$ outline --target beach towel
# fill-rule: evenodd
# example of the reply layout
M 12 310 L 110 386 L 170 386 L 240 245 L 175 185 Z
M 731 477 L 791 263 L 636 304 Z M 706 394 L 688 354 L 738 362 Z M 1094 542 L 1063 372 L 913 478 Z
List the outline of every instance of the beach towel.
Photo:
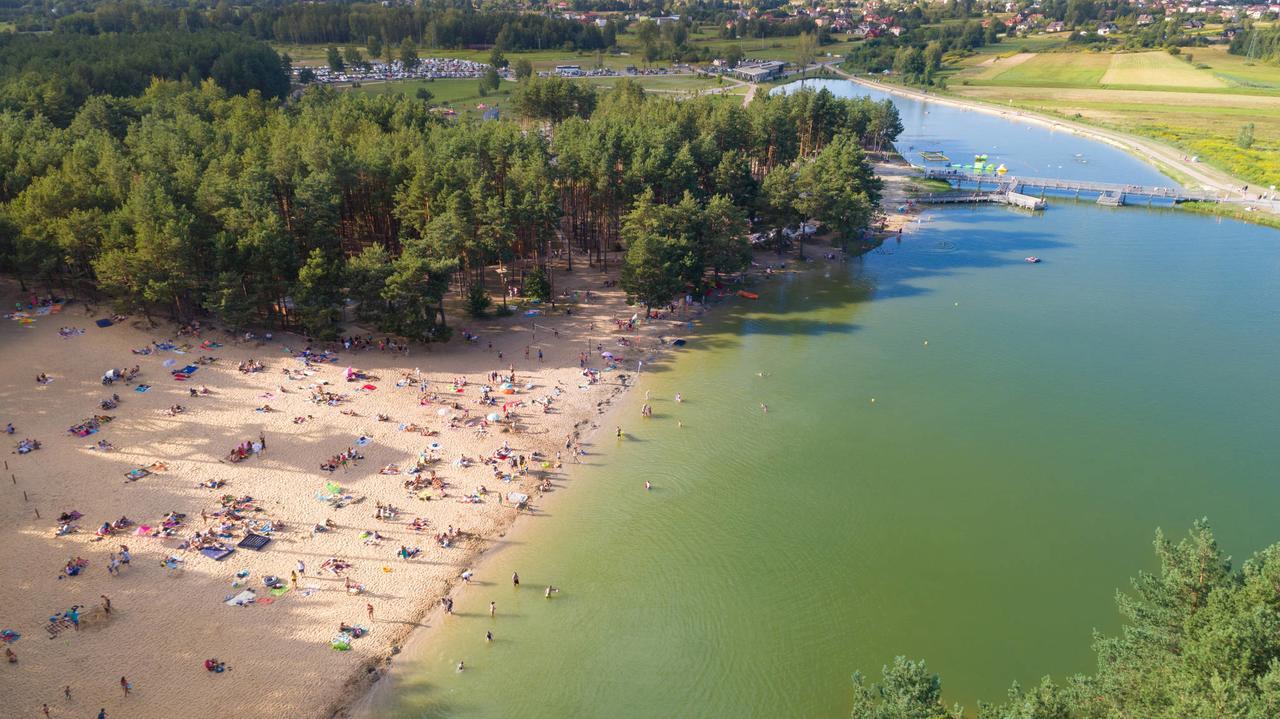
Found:
M 0 630 L 0 640 L 7 644 L 16 641 L 20 638 L 20 634 L 9 629 Z
M 190 375 L 195 373 L 199 368 L 195 365 L 188 365 L 177 371 L 183 374 Z
M 250 533 L 236 545 L 239 547 L 252 550 L 259 551 L 272 540 L 268 537 Z
M 274 597 L 281 597 L 292 589 L 290 586 L 282 586 L 275 588 L 271 589 L 269 593 Z
M 162 363 L 164 367 L 168 368 L 173 366 L 176 364 L 176 360 L 172 359 L 165 359 Z
M 125 476 L 128 480 L 135 481 L 151 474 L 149 470 L 145 468 L 137 468 L 127 472 Z
M 235 551 L 233 548 L 215 548 L 211 547 L 199 550 L 201 554 L 216 561 L 220 561 L 224 559 Z
M 223 602 L 229 606 L 244 606 L 254 602 L 256 598 L 256 593 L 252 590 L 245 590 L 234 596 L 227 599 Z
M 98 327 L 103 328 L 110 327 L 115 323 L 109 319 L 98 319 L 95 323 Z
M 355 442 L 356 446 L 365 446 L 371 441 L 370 438 L 362 436 L 358 438 Z
M 184 381 L 188 379 L 188 375 L 181 373 L 174 373 L 172 378 L 176 381 Z
M 143 384 L 136 387 L 134 391 L 141 393 L 146 393 L 152 386 Z
M 368 391 L 372 391 L 377 389 L 378 388 L 374 385 L 370 384 L 366 384 L 361 387 L 361 389 Z

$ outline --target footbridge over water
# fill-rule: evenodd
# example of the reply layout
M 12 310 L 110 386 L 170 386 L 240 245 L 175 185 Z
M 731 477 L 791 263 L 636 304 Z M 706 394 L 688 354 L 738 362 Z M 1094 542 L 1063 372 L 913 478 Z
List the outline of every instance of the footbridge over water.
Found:
M 1077 180 L 1015 176 L 1011 175 L 995 176 L 957 170 L 928 168 L 923 172 L 926 178 L 946 181 L 957 188 L 973 187 L 980 191 L 986 186 L 995 192 L 1012 192 L 1026 194 L 1038 193 L 1042 198 L 1046 193 L 1096 197 L 1099 204 L 1117 206 L 1126 204 L 1129 198 L 1139 199 L 1149 205 L 1154 199 L 1178 203 L 1192 201 L 1219 202 L 1238 202 L 1219 193 L 1186 189 L 1179 187 L 1159 187 Z

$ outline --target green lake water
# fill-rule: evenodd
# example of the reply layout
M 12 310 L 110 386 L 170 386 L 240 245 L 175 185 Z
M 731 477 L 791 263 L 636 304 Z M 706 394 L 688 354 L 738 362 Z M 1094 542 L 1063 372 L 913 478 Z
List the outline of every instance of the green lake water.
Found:
M 1239 558 L 1280 538 L 1277 421 L 1280 417 L 1280 232 L 1202 217 L 1056 201 L 1039 216 L 997 208 L 933 211 L 916 230 L 857 261 L 815 263 L 807 273 L 763 282 L 758 302 L 734 301 L 719 308 L 674 358 L 646 370 L 623 406 L 624 441 L 602 436 L 588 466 L 577 468 L 543 516 L 526 520 L 458 598 L 458 611 L 416 648 L 374 712 L 379 717 L 847 717 L 853 671 L 873 675 L 898 653 L 925 659 L 942 675 L 948 700 L 1000 699 L 1010 683 L 1091 670 L 1090 632 L 1118 630 L 1113 594 L 1153 561 L 1149 543 L 1157 526 L 1180 536 L 1195 518 L 1209 516 L 1224 546 Z M 1152 184 L 1169 182 L 1125 155 L 1075 137 L 975 114 L 899 101 L 908 129 L 898 146 L 960 154 L 984 151 L 1020 172 Z M 654 419 L 638 417 L 645 388 L 653 393 Z M 562 588 L 558 597 L 543 599 L 546 583 Z M 511 587 L 510 571 L 519 570 L 524 588 Z

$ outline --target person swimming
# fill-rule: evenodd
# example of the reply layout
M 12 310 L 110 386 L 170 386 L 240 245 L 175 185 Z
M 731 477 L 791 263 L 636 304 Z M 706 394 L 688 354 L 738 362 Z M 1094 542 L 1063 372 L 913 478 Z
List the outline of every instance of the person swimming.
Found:
M 675 401 L 679 403 L 679 402 L 683 402 L 683 398 L 681 393 L 676 393 L 675 396 Z
M 646 490 L 651 490 L 652 485 L 651 485 L 650 481 L 646 480 L 644 483 L 644 486 Z

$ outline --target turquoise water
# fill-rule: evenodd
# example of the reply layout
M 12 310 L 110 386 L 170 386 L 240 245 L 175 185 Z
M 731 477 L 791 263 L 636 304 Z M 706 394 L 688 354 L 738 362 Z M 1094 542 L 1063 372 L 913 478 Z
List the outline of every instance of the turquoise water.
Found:
M 760 300 L 723 306 L 675 360 L 645 371 L 640 388 L 652 391 L 656 417 L 640 419 L 641 392 L 632 392 L 622 417 L 627 439 L 602 438 L 591 465 L 574 474 L 544 517 L 529 520 L 458 598 L 459 613 L 427 639 L 379 717 L 845 717 L 852 671 L 874 674 L 897 653 L 924 658 L 942 675 L 949 700 L 999 699 L 1010 683 L 1091 670 L 1090 631 L 1118 629 L 1113 596 L 1137 570 L 1151 566 L 1150 540 L 1156 526 L 1180 535 L 1195 517 L 1210 516 L 1225 547 L 1240 557 L 1275 540 L 1280 386 L 1273 377 L 1280 355 L 1280 232 L 1245 225 L 1155 211 L 1055 202 L 1040 216 L 987 207 L 933 213 L 917 230 L 856 262 L 816 264 L 811 272 L 763 283 Z M 1061 133 L 899 100 L 908 129 L 899 145 L 960 154 L 985 151 L 1015 170 L 1136 183 L 1168 184 L 1153 171 L 1116 151 Z M 550 601 L 541 596 L 546 583 L 563 589 Z M 520 571 L 524 589 L 510 586 L 512 570 Z

